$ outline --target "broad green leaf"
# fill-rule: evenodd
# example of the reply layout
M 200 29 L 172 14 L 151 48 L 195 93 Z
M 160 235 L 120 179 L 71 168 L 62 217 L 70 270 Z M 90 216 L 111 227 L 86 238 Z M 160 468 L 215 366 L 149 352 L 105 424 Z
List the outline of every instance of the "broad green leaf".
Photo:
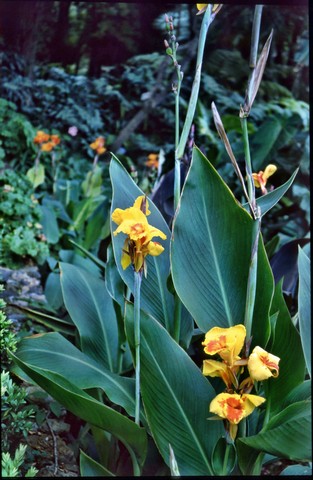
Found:
M 256 435 L 249 437 L 237 439 L 237 443 L 243 443 L 261 452 L 266 452 L 276 456 L 298 461 L 310 461 L 312 453 L 311 448 L 311 432 L 312 428 L 311 421 L 311 402 L 307 401 L 303 401 L 292 404 L 271 419 L 261 432 Z
M 270 353 L 274 354 L 280 358 L 279 369 L 279 376 L 276 378 L 271 378 L 263 384 L 265 391 L 265 397 L 270 399 L 270 409 L 272 414 L 280 411 L 282 403 L 285 398 L 293 389 L 304 381 L 305 373 L 305 365 L 300 336 L 297 330 L 293 324 L 281 290 L 281 281 L 276 287 L 271 308 L 271 314 L 279 313 L 276 322 L 274 336 L 274 340 L 271 345 Z
M 282 404 L 282 408 L 284 408 L 290 404 L 304 400 L 309 400 L 311 399 L 312 389 L 311 380 L 307 380 L 302 383 L 298 385 L 293 389 L 289 392 L 289 393 L 283 400 Z
M 238 460 L 238 463 L 241 473 L 246 476 L 251 475 L 260 475 L 263 461 L 264 457 L 264 453 L 257 450 L 241 442 L 236 441 L 236 448 Z
M 259 197 L 256 201 L 258 206 L 261 210 L 261 216 L 265 215 L 273 206 L 277 204 L 279 200 L 283 197 L 292 184 L 297 174 L 299 169 L 296 170 L 289 179 L 289 180 L 282 185 L 278 187 L 266 194 Z M 250 207 L 248 203 L 246 203 L 242 206 L 249 212 Z
M 64 303 L 63 300 L 62 290 L 61 289 L 60 276 L 59 272 L 52 271 L 48 276 L 45 285 L 44 292 L 46 299 L 48 303 L 55 311 L 62 307 Z
M 135 404 L 134 399 L 135 395 L 134 390 L 134 379 L 119 376 L 106 369 L 93 359 L 79 350 L 61 335 L 57 333 L 49 333 L 37 335 L 23 339 L 20 343 L 16 354 L 20 360 L 26 363 L 30 366 L 42 368 L 49 371 L 62 375 L 81 389 L 101 388 L 112 402 L 123 407 L 129 415 L 134 416 Z
M 104 280 L 76 266 L 61 262 L 60 264 L 61 278 L 61 284 L 65 305 L 69 313 L 79 332 L 81 345 L 81 350 L 89 356 L 111 371 L 117 372 L 119 351 L 117 321 L 112 299 L 106 289 Z
M 304 475 L 312 478 L 312 467 L 303 465 L 291 465 L 286 468 L 280 473 L 280 476 L 293 476 Z
M 27 171 L 26 175 L 32 184 L 34 189 L 35 189 L 44 182 L 45 178 L 45 169 L 43 164 L 39 163 L 39 164 L 31 168 Z
M 299 324 L 301 341 L 305 358 L 306 365 L 311 378 L 311 302 L 310 271 L 311 261 L 300 247 L 299 248 L 298 264 L 299 272 L 299 288 L 298 297 L 299 319 Z
M 45 235 L 47 238 L 48 242 L 53 244 L 57 243 L 60 237 L 60 233 L 55 213 L 53 210 L 48 207 L 44 205 L 40 206 L 42 214 L 41 221 L 43 227 L 43 231 Z
M 152 435 L 161 454 L 166 464 L 170 466 L 169 451 L 169 443 L 173 449 L 179 470 L 181 475 L 212 475 L 211 455 L 218 438 L 222 435 L 223 429 L 222 422 L 218 421 L 212 422 L 208 420 L 209 415 L 209 404 L 215 396 L 215 392 L 209 382 L 183 349 L 177 344 L 163 327 L 151 317 L 141 311 L 141 392 L 146 416 Z M 133 326 L 133 309 L 132 305 L 127 305 L 126 324 L 126 332 L 131 348 L 134 349 Z
M 215 475 L 227 475 L 231 473 L 235 467 L 237 459 L 236 449 L 234 445 L 227 443 L 225 437 L 221 437 L 217 442 L 214 448 L 212 455 L 212 464 Z
M 73 336 L 75 335 L 75 327 L 68 316 L 69 321 L 55 317 L 40 310 L 35 310 L 30 308 L 17 305 L 14 305 L 14 308 L 23 312 L 30 318 L 58 332 Z
M 98 477 L 115 476 L 114 474 L 97 462 L 81 450 L 80 451 L 80 476 L 83 477 Z
M 174 302 L 173 297 L 168 290 L 166 283 L 170 268 L 169 258 L 170 242 L 171 233 L 165 221 L 160 213 L 149 198 L 149 208 L 151 212 L 148 218 L 149 223 L 163 232 L 167 235 L 167 240 L 160 241 L 164 247 L 164 252 L 157 257 L 147 256 L 147 277 L 143 280 L 141 288 L 141 308 L 158 320 L 168 331 L 172 331 Z M 127 172 L 115 156 L 113 155 L 110 166 L 110 173 L 113 192 L 111 213 L 117 208 L 125 209 L 133 205 L 137 197 L 144 194 L 133 181 Z M 121 265 L 121 257 L 124 241 L 126 237 L 123 233 L 116 236 L 112 235 L 113 250 L 116 264 L 121 277 L 132 293 L 133 291 L 133 269 L 130 267 L 123 271 Z M 111 221 L 111 231 L 116 230 L 117 225 Z
M 83 247 L 74 241 L 72 239 L 68 238 L 68 241 L 75 246 L 79 250 L 88 258 L 98 266 L 101 270 L 105 270 L 106 264 L 97 257 L 91 253 Z
M 265 120 L 254 135 L 251 140 L 251 149 L 253 152 L 253 171 L 257 171 L 265 169 L 267 163 L 275 163 L 274 159 L 272 160 L 269 156 L 283 129 L 284 125 L 282 121 L 278 118 L 274 116 L 270 116 Z
M 198 149 L 194 147 L 192 163 L 183 189 L 179 211 L 175 219 L 171 250 L 172 275 L 174 284 L 180 298 L 195 320 L 200 329 L 204 332 L 215 326 L 226 328 L 233 325 L 243 323 L 244 319 L 248 275 L 251 256 L 253 220 L 249 214 L 240 206 L 227 186 L 210 163 Z M 262 238 L 260 238 L 258 251 L 257 286 L 253 326 L 252 325 L 253 341 L 264 346 L 269 336 L 269 307 L 273 290 L 273 278 L 263 244 Z
M 37 383 L 41 387 L 73 414 L 91 424 L 111 433 L 124 443 L 127 448 L 133 450 L 141 463 L 145 460 L 147 448 L 147 436 L 145 430 L 120 413 L 101 403 L 92 397 L 60 375 L 38 367 L 34 367 L 22 361 L 11 352 L 10 354 L 15 363 Z

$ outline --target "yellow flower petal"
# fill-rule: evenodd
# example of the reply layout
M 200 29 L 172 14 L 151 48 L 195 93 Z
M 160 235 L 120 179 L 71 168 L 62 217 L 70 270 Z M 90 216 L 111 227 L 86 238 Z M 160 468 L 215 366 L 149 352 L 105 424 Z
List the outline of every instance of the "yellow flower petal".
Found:
M 246 334 L 245 326 L 240 324 L 235 326 L 227 328 L 214 327 L 206 333 L 205 340 L 201 344 L 205 346 L 204 351 L 210 355 L 219 354 L 223 360 L 227 362 L 229 366 L 233 365 L 243 347 Z
M 266 180 L 277 171 L 277 167 L 274 165 L 272 164 L 270 164 L 266 166 L 263 176 L 264 179 Z
M 121 258 L 121 264 L 123 269 L 125 270 L 131 263 L 131 259 L 129 254 L 125 252 L 123 252 Z
M 157 256 L 161 254 L 164 250 L 164 247 L 160 244 L 158 242 L 150 241 L 147 247 L 148 249 L 148 253 L 153 256 Z
M 203 4 L 197 3 L 196 5 L 198 10 L 200 11 L 201 10 L 209 4 Z
M 265 400 L 265 398 L 254 395 L 249 395 L 249 394 L 240 396 L 239 394 L 235 394 L 221 393 L 215 397 L 212 401 L 210 405 L 210 412 L 216 414 L 222 418 L 226 419 L 232 424 L 238 424 L 241 420 L 249 415 L 253 412 L 254 408 L 262 404 Z
M 255 173 L 252 173 L 252 178 L 253 176 L 254 183 L 257 188 L 261 188 L 261 186 L 259 180 L 259 174 Z
M 150 215 L 149 204 L 148 199 L 143 195 L 138 197 L 137 198 L 134 203 L 133 207 L 138 208 L 140 211 L 141 209 L 142 203 L 145 198 L 146 200 L 146 210 L 145 214 L 146 216 Z
M 252 379 L 258 381 L 266 380 L 272 376 L 277 377 L 279 373 L 279 365 L 280 358 L 265 351 L 261 347 L 256 346 L 250 355 L 248 361 L 248 367 L 249 373 Z

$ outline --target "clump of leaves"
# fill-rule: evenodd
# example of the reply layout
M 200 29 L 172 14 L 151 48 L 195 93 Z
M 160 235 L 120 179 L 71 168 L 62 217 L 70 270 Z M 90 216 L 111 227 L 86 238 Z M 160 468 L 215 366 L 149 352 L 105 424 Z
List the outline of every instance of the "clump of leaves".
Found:
M 1 359 L 1 363 L 2 367 L 7 366 L 10 362 L 7 355 L 7 351 L 8 349 L 15 353 L 17 346 L 17 342 L 15 334 L 12 330 L 12 322 L 6 316 L 4 309 L 6 305 L 3 299 L 0 298 L 0 343 Z M 2 293 L 4 289 L 3 285 L 0 285 L 0 293 Z
M 1 461 L 2 465 L 2 469 L 1 469 L 3 477 L 16 477 L 21 476 L 19 469 L 24 463 L 27 446 L 28 445 L 20 444 L 16 450 L 12 458 L 8 452 L 2 452 L 2 459 Z M 38 471 L 33 465 L 25 474 L 25 477 L 29 478 L 30 477 L 35 477 Z
M 33 423 L 32 418 L 35 412 L 30 406 L 26 406 L 26 390 L 15 384 L 11 378 L 9 372 L 3 370 L 1 374 L 1 428 L 2 432 L 1 441 L 1 446 L 2 450 L 7 451 L 16 443 L 16 437 L 20 438 L 21 435 L 26 438 Z
M 49 249 L 42 232 L 41 217 L 41 213 L 38 202 L 33 193 L 31 185 L 25 176 L 8 169 L 4 171 L 0 171 L 0 185 L 1 189 L 0 196 L 0 250 L 1 256 L 0 264 L 4 264 L 8 266 L 21 263 L 21 257 L 25 258 L 30 257 L 35 258 L 39 264 L 43 263 L 49 254 Z

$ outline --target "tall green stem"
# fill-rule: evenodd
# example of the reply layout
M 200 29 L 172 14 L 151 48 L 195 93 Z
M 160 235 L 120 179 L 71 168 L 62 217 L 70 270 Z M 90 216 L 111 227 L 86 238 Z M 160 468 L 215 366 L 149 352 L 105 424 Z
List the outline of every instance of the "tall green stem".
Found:
M 250 68 L 255 68 L 256 64 L 258 46 L 259 42 L 260 28 L 262 15 L 263 5 L 256 5 L 255 8 L 253 23 L 252 30 L 251 40 L 250 61 Z
M 247 340 L 249 340 L 251 336 L 253 316 L 255 301 L 256 292 L 257 276 L 258 247 L 259 238 L 260 230 L 260 219 L 253 220 L 252 246 L 251 257 L 248 279 L 247 286 L 245 313 L 244 324 L 246 328 L 246 332 Z
M 214 18 L 211 14 L 212 10 L 212 6 L 208 4 L 208 6 L 203 17 L 202 23 L 200 31 L 197 58 L 196 71 L 192 87 L 191 95 L 190 100 L 188 106 L 186 117 L 184 125 L 180 139 L 179 144 L 176 151 L 176 158 L 178 159 L 182 158 L 188 138 L 194 115 L 198 98 L 200 85 L 202 64 L 205 44 L 208 29 L 211 23 Z
M 180 160 L 176 154 L 179 141 L 179 104 L 181 84 L 182 78 L 181 73 L 179 67 L 177 70 L 178 80 L 177 89 L 175 93 L 175 157 L 174 180 L 174 211 L 176 211 L 178 206 L 180 196 L 181 186 L 181 181 Z
M 247 179 L 247 183 L 249 199 L 254 211 L 252 213 L 255 217 L 256 200 L 255 202 L 255 188 L 253 179 L 252 174 L 252 168 L 250 152 L 247 123 L 247 119 L 248 118 L 244 117 L 240 119 L 243 133 L 244 150 L 245 156 L 246 169 Z
M 142 273 L 134 271 L 134 330 L 135 352 L 135 420 L 136 424 L 140 425 L 140 293 L 141 287 Z

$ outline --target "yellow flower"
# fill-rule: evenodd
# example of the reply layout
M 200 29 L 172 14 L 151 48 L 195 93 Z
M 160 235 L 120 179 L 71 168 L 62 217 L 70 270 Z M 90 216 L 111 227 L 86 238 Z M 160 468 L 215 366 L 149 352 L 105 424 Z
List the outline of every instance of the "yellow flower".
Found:
M 52 141 L 48 141 L 50 142 L 44 143 L 41 145 L 41 150 L 47 152 L 51 151 L 54 147 L 55 145 Z
M 257 173 L 252 173 L 252 178 L 253 176 L 254 183 L 257 188 L 261 188 L 263 194 L 268 192 L 267 191 L 265 187 L 268 179 L 268 178 L 276 172 L 277 168 L 274 164 L 269 164 L 265 169 L 265 171 L 260 171 Z
M 197 3 L 196 5 L 199 12 L 198 11 L 197 15 L 204 13 L 208 5 L 209 4 L 203 4 Z M 212 13 L 218 13 L 218 12 L 222 6 L 221 4 L 213 4 L 212 11 Z
M 101 137 L 97 137 L 95 141 L 92 143 L 90 145 L 91 148 L 96 151 L 97 154 L 99 155 L 103 153 L 107 150 L 105 146 L 104 148 L 105 142 L 105 141 L 104 137 L 100 136 Z
M 203 360 L 203 373 L 205 376 L 216 377 L 221 377 L 224 382 L 226 386 L 230 389 L 234 385 L 235 387 L 238 386 L 238 382 L 234 374 L 230 368 L 223 362 L 218 361 L 214 360 Z
M 137 272 L 144 268 L 146 255 L 158 256 L 164 251 L 164 247 L 157 242 L 151 240 L 154 237 L 159 237 L 163 239 L 167 238 L 165 234 L 160 230 L 154 227 L 149 224 L 146 217 L 150 214 L 148 201 L 145 196 L 140 196 L 135 201 L 133 206 L 124 210 L 117 208 L 112 214 L 112 220 L 119 226 L 113 233 L 114 237 L 119 233 L 123 233 L 128 236 L 124 243 L 121 261 L 122 268 L 126 269 L 131 263 Z
M 229 432 L 232 439 L 234 440 L 236 436 L 238 423 L 244 418 L 251 414 L 255 408 L 265 402 L 265 398 L 259 396 L 248 394 L 241 395 L 237 394 L 221 393 L 212 400 L 210 404 L 210 412 L 219 416 L 220 418 L 228 420 L 230 425 Z
M 239 360 L 239 354 L 243 347 L 246 334 L 245 326 L 240 324 L 235 326 L 227 328 L 214 327 L 206 333 L 204 342 L 202 344 L 206 353 L 210 355 L 218 354 L 229 366 L 233 366 L 236 360 Z
M 258 381 L 266 380 L 272 376 L 277 377 L 279 373 L 279 365 L 280 358 L 267 352 L 260 347 L 256 346 L 250 355 L 248 361 L 248 367 L 249 373 L 252 379 Z

